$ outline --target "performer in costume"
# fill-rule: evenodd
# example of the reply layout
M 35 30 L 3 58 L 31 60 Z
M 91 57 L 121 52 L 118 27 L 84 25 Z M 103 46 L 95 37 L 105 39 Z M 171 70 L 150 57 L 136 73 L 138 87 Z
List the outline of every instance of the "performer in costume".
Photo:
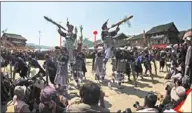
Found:
M 82 50 L 82 45 L 83 47 L 82 43 L 78 43 L 77 46 L 77 51 L 81 54 L 83 59 L 82 58 L 83 62 L 82 69 L 84 77 L 85 77 L 85 73 L 87 72 L 86 65 L 86 59 L 85 55 Z
M 78 47 L 74 53 L 75 59 L 73 64 L 72 67 L 74 78 L 78 88 L 80 86 L 80 82 L 83 80 L 85 80 L 84 70 L 85 72 L 84 67 L 85 69 L 85 56 L 81 50 L 81 45 L 83 44 L 78 44 Z
M 136 57 L 135 65 L 134 66 L 134 71 L 135 71 L 138 78 L 139 75 L 140 73 L 140 76 L 143 80 L 142 72 L 143 74 L 142 64 L 143 60 L 143 56 L 142 55 L 138 55 L 138 57 Z
M 77 34 L 74 34 L 73 32 L 74 26 L 70 24 L 68 20 L 67 21 L 67 25 L 66 25 L 68 29 L 67 32 L 68 33 L 64 33 L 60 28 L 58 31 L 61 36 L 65 37 L 66 40 L 64 44 L 64 47 L 66 47 L 68 52 L 69 58 L 69 62 L 72 66 L 72 64 L 74 60 L 73 52 L 75 48 L 75 44 L 74 46 L 75 42 L 76 38 L 77 38 Z
M 64 93 L 66 93 L 65 91 L 67 90 L 68 82 L 68 64 L 69 56 L 67 54 L 67 50 L 64 46 L 62 49 L 61 47 L 61 54 L 58 59 L 58 64 L 57 71 L 55 79 L 55 84 L 59 85 L 59 90 Z
M 104 43 L 105 53 L 105 62 L 106 64 L 108 60 L 112 55 L 114 47 L 114 43 L 113 36 L 117 35 L 117 34 L 120 29 L 118 25 L 116 29 L 116 30 L 109 32 L 109 28 L 107 26 L 108 20 L 103 24 L 102 29 L 102 31 L 101 36 Z
M 160 56 L 160 67 L 159 72 L 163 72 L 166 62 L 166 52 L 165 51 L 161 51 Z
M 143 63 L 144 61 L 144 66 L 146 70 L 145 71 L 145 76 L 147 73 L 148 70 L 149 72 L 152 80 L 153 82 L 153 77 L 151 64 L 152 58 L 153 60 L 151 53 L 150 55 L 147 48 L 145 51 L 144 49 L 144 59 Z
M 133 55 L 131 55 L 130 51 L 126 51 L 126 53 L 125 57 L 127 60 L 126 69 L 126 73 L 128 76 L 128 81 L 131 81 L 130 77 L 131 73 L 131 69 L 133 68 L 133 63 L 135 59 L 134 59 Z M 135 77 L 134 73 L 133 74 L 133 78 L 134 76 Z M 136 78 L 134 78 L 134 79 L 135 79 Z
M 53 61 L 54 62 L 56 67 L 57 67 L 58 63 L 57 65 L 58 61 L 58 57 L 59 57 L 61 53 L 60 54 L 60 50 L 61 52 L 60 47 L 56 46 L 54 51 L 54 55 L 52 57 Z
M 104 78 L 106 74 L 106 70 L 104 65 L 106 64 L 104 63 L 105 55 L 103 49 L 99 50 L 98 50 L 95 60 L 94 67 L 95 75 L 95 79 L 99 81 L 99 82 L 103 82 Z

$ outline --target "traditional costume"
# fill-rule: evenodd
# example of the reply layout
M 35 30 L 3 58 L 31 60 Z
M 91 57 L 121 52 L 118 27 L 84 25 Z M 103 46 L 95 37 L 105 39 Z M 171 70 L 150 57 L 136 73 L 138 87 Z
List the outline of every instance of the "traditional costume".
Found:
M 116 30 L 109 32 L 109 28 L 107 26 L 107 21 L 103 24 L 102 28 L 102 32 L 101 36 L 104 43 L 105 55 L 105 62 L 107 62 L 110 57 L 111 59 L 111 57 L 113 53 L 114 43 L 113 36 L 117 35 L 117 33 L 120 29 L 119 30 L 119 25 L 116 29 Z
M 65 54 L 63 54 L 59 56 L 58 60 L 58 64 L 57 71 L 55 79 L 55 84 L 60 85 L 58 86 L 62 86 L 60 87 L 65 90 L 66 88 L 67 90 L 68 80 L 68 64 L 69 56 Z
M 102 82 L 103 81 L 106 74 L 106 70 L 104 61 L 105 57 L 105 55 L 103 51 L 104 50 L 98 50 L 98 52 L 96 56 L 94 65 L 95 77 L 99 82 Z
M 80 86 L 80 82 L 85 79 L 84 71 L 86 70 L 84 70 L 85 66 L 85 58 L 84 54 L 80 51 L 77 51 L 75 55 L 75 59 L 73 65 L 72 66 L 72 70 L 74 77 L 74 78 L 76 82 L 78 87 Z

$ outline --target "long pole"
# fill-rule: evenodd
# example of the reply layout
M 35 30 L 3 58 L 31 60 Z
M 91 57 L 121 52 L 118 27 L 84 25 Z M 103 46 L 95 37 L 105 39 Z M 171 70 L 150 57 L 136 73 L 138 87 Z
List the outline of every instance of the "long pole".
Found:
M 59 34 L 60 46 L 61 48 L 62 44 L 62 36 Z M 61 22 L 60 23 L 61 25 Z
M 60 34 L 60 48 L 62 45 L 62 38 Z
M 96 35 L 94 35 L 94 44 L 96 48 Z
M 41 48 L 40 47 L 40 40 L 41 36 L 40 38 L 41 31 L 39 31 L 39 52 Z

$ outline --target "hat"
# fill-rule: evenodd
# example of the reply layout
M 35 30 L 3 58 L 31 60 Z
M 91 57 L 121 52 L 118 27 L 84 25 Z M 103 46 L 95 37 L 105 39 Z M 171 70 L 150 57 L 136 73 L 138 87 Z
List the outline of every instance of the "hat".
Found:
M 176 70 L 181 72 L 182 71 L 182 67 L 180 66 L 176 68 Z
M 47 86 L 45 88 L 41 90 L 40 96 L 40 100 L 43 102 L 51 101 L 56 94 L 56 91 L 53 87 Z
M 25 97 L 26 87 L 27 86 L 16 86 L 14 89 L 14 94 L 18 97 L 16 98 L 23 99 Z
M 172 88 L 171 93 L 171 97 L 173 100 L 178 101 L 181 97 L 185 96 L 186 89 L 182 86 L 180 86 Z

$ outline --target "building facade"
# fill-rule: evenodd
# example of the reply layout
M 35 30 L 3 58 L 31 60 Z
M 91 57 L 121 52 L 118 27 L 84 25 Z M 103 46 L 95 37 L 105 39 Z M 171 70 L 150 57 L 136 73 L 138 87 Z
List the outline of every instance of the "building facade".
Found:
M 7 41 L 8 42 L 13 45 L 17 47 L 25 47 L 26 45 L 26 43 L 27 39 L 22 36 L 17 34 L 5 33 L 4 33 L 1 38 L 1 40 Z
M 148 40 L 148 44 L 153 48 L 166 48 L 168 45 L 173 44 L 178 44 L 179 42 L 179 32 L 176 27 L 174 23 L 172 22 L 167 24 L 156 26 L 152 28 L 146 33 L 146 37 Z

